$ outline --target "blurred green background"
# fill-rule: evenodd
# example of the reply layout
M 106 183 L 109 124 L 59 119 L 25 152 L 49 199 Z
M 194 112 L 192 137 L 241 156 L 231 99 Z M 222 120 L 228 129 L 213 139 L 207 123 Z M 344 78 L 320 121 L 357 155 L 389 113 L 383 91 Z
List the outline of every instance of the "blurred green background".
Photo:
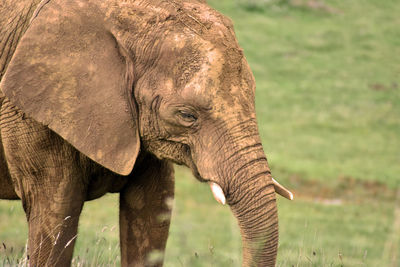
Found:
M 255 76 L 257 85 L 256 100 L 257 116 L 264 147 L 274 176 L 296 194 L 293 202 L 279 198 L 280 240 L 278 266 L 400 266 L 400 22 L 400 0 L 356 0 L 350 1 L 324 0 L 208 0 L 209 4 L 233 20 L 237 36 Z M 172 222 L 164 266 L 241 266 L 241 242 L 237 224 L 228 207 L 217 205 L 207 186 L 196 181 L 186 168 L 176 167 L 176 193 Z M 86 203 L 80 224 L 80 231 L 73 266 L 111 266 L 119 264 L 118 230 L 118 195 L 108 195 L 100 199 Z M 0 265 L 17 264 L 24 252 L 27 228 L 20 202 L 0 201 L 0 250 Z

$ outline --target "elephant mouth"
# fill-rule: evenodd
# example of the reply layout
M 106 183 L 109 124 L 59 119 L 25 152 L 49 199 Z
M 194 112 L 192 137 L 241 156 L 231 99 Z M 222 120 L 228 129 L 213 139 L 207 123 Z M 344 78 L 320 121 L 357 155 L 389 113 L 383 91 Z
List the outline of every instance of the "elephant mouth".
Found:
M 225 194 L 222 188 L 216 181 L 202 177 L 196 165 L 190 156 L 190 166 L 189 166 L 192 171 L 193 175 L 195 176 L 197 180 L 204 183 L 208 183 L 209 186 L 215 200 L 219 203 L 223 205 L 227 204 L 226 203 L 226 199 Z
M 193 167 L 191 167 L 193 174 L 199 181 L 204 183 L 206 182 L 209 184 L 210 188 L 211 191 L 216 201 L 221 204 L 224 205 L 226 204 L 226 199 L 225 194 L 221 186 L 215 181 L 210 179 L 206 179 L 201 176 L 197 168 L 193 162 Z
M 191 163 L 189 167 L 192 171 L 192 172 L 196 179 L 200 181 L 201 182 L 209 182 L 212 180 L 202 177 L 199 171 L 198 170 L 197 166 L 195 164 L 191 158 L 190 162 L 191 160 L 190 164 Z

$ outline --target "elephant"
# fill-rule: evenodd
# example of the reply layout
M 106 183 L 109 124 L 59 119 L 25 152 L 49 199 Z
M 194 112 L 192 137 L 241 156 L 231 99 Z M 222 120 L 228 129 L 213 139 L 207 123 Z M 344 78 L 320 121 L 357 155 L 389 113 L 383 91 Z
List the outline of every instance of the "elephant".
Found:
M 1 100 L 0 123 L 1 144 L 0 175 L 0 199 L 21 199 L 28 224 L 28 256 L 30 266 L 70 266 L 77 233 L 79 216 L 85 201 L 96 199 L 107 193 L 119 193 L 119 209 L 121 264 L 125 266 L 162 265 L 162 261 L 150 263 L 147 256 L 154 250 L 164 252 L 169 229 L 171 209 L 170 202 L 174 195 L 174 163 L 188 166 L 197 180 L 209 184 L 212 192 L 218 202 L 229 205 L 240 226 L 243 249 L 243 266 L 275 266 L 278 246 L 278 221 L 275 192 L 291 199 L 293 195 L 273 179 L 261 142 L 255 115 L 255 80 L 235 36 L 232 22 L 203 1 L 189 0 L 177 1 L 97 0 L 3 0 L 0 6 L 0 76 Z

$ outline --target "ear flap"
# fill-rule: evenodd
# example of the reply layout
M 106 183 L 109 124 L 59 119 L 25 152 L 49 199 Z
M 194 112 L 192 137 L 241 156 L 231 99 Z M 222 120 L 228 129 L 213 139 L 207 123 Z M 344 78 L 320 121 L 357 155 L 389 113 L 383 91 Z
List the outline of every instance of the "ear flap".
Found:
M 64 6 L 57 5 L 54 1 L 45 5 L 30 26 L 21 40 L 3 78 L 1 87 L 5 95 L 17 106 L 29 116 L 53 130 L 87 156 L 105 167 L 119 174 L 126 175 L 130 173 L 137 157 L 140 145 L 137 112 L 132 93 L 133 76 L 133 65 L 113 36 L 105 29 L 103 16 L 94 8 L 61 4 Z

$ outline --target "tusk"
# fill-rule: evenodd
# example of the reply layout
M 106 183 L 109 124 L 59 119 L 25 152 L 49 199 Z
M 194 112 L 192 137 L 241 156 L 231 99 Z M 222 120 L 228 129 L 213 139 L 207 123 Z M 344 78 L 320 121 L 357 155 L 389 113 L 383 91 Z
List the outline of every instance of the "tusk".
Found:
M 209 182 L 210 188 L 216 201 L 223 205 L 225 205 L 226 201 L 226 199 L 223 192 L 222 188 L 217 184 L 213 182 Z
M 273 183 L 276 193 L 277 193 L 282 196 L 290 200 L 293 200 L 294 197 L 292 193 L 287 189 L 280 184 L 273 178 L 272 179 Z

